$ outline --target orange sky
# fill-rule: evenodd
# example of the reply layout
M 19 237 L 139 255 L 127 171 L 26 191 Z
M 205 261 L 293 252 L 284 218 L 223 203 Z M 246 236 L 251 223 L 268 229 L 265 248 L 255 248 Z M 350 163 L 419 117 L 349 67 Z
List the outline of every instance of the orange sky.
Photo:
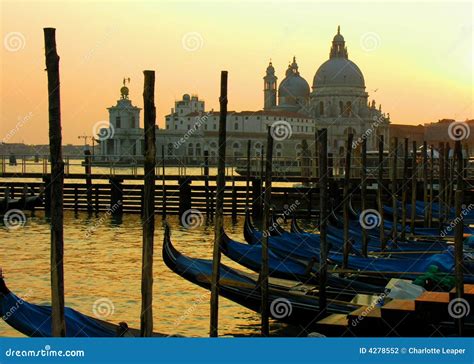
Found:
M 2 52 L 1 65 L 0 139 L 8 142 L 43 143 L 48 142 L 47 92 L 42 27 L 57 27 L 57 44 L 60 57 L 63 136 L 64 143 L 79 144 L 78 135 L 91 134 L 94 124 L 109 117 L 106 108 L 116 103 L 123 76 L 131 78 L 130 91 L 133 104 L 142 107 L 143 69 L 156 69 L 157 124 L 164 125 L 164 116 L 183 93 L 195 93 L 205 100 L 207 108 L 218 109 L 219 77 L 221 69 L 229 70 L 229 110 L 257 110 L 263 106 L 263 74 L 271 57 L 280 81 L 289 61 L 296 54 L 301 74 L 310 84 L 319 65 L 327 59 L 331 41 L 340 23 L 350 57 L 364 72 L 369 99 L 375 98 L 391 116 L 392 122 L 414 124 L 430 122 L 443 118 L 473 119 L 472 24 L 472 3 L 466 2 L 374 3 L 370 2 L 270 1 L 235 2 L 163 1 L 128 2 L 120 1 L 76 1 L 67 3 L 36 1 L 1 1 Z

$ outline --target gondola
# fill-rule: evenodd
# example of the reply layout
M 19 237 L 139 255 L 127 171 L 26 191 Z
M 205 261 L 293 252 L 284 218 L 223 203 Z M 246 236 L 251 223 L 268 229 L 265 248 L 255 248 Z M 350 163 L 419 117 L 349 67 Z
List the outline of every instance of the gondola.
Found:
M 13 209 L 22 210 L 32 211 L 43 204 L 43 199 L 39 196 L 25 196 L 18 199 L 7 198 L 3 198 L 0 202 L 0 207 L 2 212 L 6 212 Z
M 10 291 L 6 285 L 0 269 L 0 314 L 5 322 L 14 329 L 23 334 L 29 337 L 52 337 L 52 327 L 51 318 L 52 310 L 50 306 L 37 305 L 27 302 Z M 66 307 L 64 312 L 66 325 L 66 337 L 116 337 L 125 336 L 140 337 L 140 330 L 129 328 L 125 322 L 115 324 L 85 315 L 71 308 Z M 168 336 L 166 335 L 157 333 L 153 336 L 162 337 Z
M 302 283 L 308 283 L 317 285 L 319 281 L 317 277 L 319 265 L 315 260 L 305 263 L 289 257 L 282 257 L 269 250 L 269 273 L 271 277 L 279 278 L 298 281 Z M 247 268 L 259 273 L 261 268 L 262 248 L 260 244 L 249 245 L 238 242 L 232 239 L 224 232 L 221 248 L 223 253 L 229 258 Z M 376 294 L 380 294 L 384 292 L 384 286 L 371 284 L 360 281 L 357 279 L 349 279 L 341 278 L 330 273 L 327 278 L 328 286 L 337 289 L 355 293 Z M 384 280 L 384 285 L 388 282 Z
M 312 290 L 305 292 L 299 287 L 271 282 L 269 286 L 269 296 L 270 316 L 280 321 L 310 326 L 323 317 L 320 314 L 317 292 Z M 166 265 L 174 272 L 189 281 L 203 288 L 210 290 L 211 286 L 212 264 L 211 260 L 192 258 L 183 255 L 172 245 L 169 227 L 165 225 L 165 231 L 163 245 L 163 259 Z M 256 312 L 260 312 L 261 302 L 260 289 L 256 278 L 222 264 L 220 268 L 220 275 L 219 294 L 228 299 Z M 336 292 L 328 299 L 327 314 L 336 313 L 347 314 L 361 306 L 349 302 L 355 295 Z

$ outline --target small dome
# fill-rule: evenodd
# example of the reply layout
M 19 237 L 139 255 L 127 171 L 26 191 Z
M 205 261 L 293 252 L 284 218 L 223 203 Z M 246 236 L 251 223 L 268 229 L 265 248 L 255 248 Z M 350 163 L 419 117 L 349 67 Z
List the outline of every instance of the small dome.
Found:
M 299 75 L 295 74 L 290 74 L 281 82 L 278 89 L 278 93 L 279 97 L 309 97 L 310 89 L 309 85 L 306 80 Z
M 188 94 L 184 94 L 183 96 L 183 100 L 188 101 L 190 100 L 190 95 Z
M 321 87 L 342 86 L 362 88 L 365 89 L 365 83 L 363 75 L 358 66 L 353 62 L 346 58 L 339 58 L 335 57 L 328 60 L 320 66 L 315 75 L 313 81 L 313 88 Z

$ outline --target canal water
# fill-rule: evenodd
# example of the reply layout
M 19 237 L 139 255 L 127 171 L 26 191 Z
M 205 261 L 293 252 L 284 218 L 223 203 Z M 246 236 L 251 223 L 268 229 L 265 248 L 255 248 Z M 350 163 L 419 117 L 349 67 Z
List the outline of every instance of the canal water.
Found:
M 86 314 L 116 323 L 124 320 L 131 327 L 139 328 L 139 321 L 141 300 L 140 293 L 142 230 L 140 215 L 126 214 L 118 220 L 105 213 L 90 216 L 86 213 L 76 214 L 72 211 L 65 211 L 65 226 L 65 291 L 66 305 Z M 0 224 L 0 265 L 3 269 L 7 284 L 12 291 L 29 302 L 37 304 L 50 304 L 50 226 L 42 211 L 37 211 L 33 217 L 29 216 L 25 225 L 14 229 L 9 229 Z M 154 266 L 154 331 L 196 337 L 208 336 L 209 322 L 209 292 L 175 275 L 163 262 L 161 250 L 163 237 L 162 218 L 157 216 L 156 221 Z M 181 226 L 177 216 L 169 216 L 168 221 L 172 230 L 172 241 L 181 252 L 192 257 L 211 258 L 214 227 L 203 219 L 188 228 Z M 246 336 L 259 334 L 259 315 L 222 297 L 220 303 L 220 335 Z M 225 217 L 226 232 L 239 241 L 243 241 L 243 217 L 233 222 L 230 217 Z M 295 328 L 273 322 L 273 334 L 278 335 L 293 336 Z M 22 336 L 0 319 L 0 336 Z M 223 263 L 246 271 L 242 267 L 223 256 Z

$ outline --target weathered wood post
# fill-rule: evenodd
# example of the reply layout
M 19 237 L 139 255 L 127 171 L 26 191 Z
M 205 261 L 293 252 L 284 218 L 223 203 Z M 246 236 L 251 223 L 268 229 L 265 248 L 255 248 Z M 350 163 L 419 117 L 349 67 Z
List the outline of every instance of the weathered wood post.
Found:
M 225 167 L 226 137 L 227 99 L 227 89 L 228 71 L 221 71 L 220 99 L 219 97 L 220 107 L 219 130 L 218 145 L 218 167 L 217 180 L 216 203 L 215 228 L 215 234 L 213 250 L 213 263 L 212 268 L 210 314 L 210 337 L 218 337 L 218 316 L 219 294 L 220 267 L 221 255 L 220 247 L 223 235 L 223 211 L 225 183 Z
M 445 154 L 444 158 L 445 164 L 445 181 L 444 198 L 445 204 L 444 208 L 446 219 L 449 219 L 450 206 L 451 206 L 450 202 L 451 180 L 452 182 L 451 175 L 451 167 L 449 155 L 450 153 L 450 146 L 448 142 L 445 143 L 445 148 L 444 152 Z
M 327 202 L 328 170 L 327 138 L 327 129 L 322 129 L 317 131 L 316 136 L 319 148 L 319 183 L 320 205 L 320 214 L 319 229 L 320 233 L 319 280 L 319 299 L 320 315 L 324 316 L 326 312 L 327 306 L 326 285 L 327 287 L 327 257 L 328 253 L 327 236 Z
M 416 141 L 412 141 L 412 145 L 411 178 L 411 199 L 410 222 L 410 230 L 413 235 L 415 231 L 416 208 L 417 186 L 417 145 Z
M 245 201 L 246 210 L 248 210 L 250 201 L 249 190 L 250 192 L 250 188 L 251 168 L 251 140 L 247 140 L 247 152 L 246 173 L 246 203 Z
M 423 151 L 422 149 L 423 157 L 422 155 L 423 161 L 423 191 L 424 211 L 424 227 L 428 226 L 429 217 L 428 200 L 428 161 L 427 146 L 427 142 L 423 140 Z
M 59 58 L 56 48 L 55 32 L 55 28 L 44 28 L 45 53 L 48 82 L 49 126 L 49 135 L 51 166 L 51 178 L 50 182 L 51 190 L 51 275 L 52 311 L 51 319 L 52 327 L 52 335 L 55 337 L 66 337 L 66 328 L 64 314 L 64 276 L 63 259 L 64 251 L 63 228 L 63 196 L 64 174 L 64 163 L 62 157 L 61 115 L 60 104 L 60 91 Z
M 91 153 L 89 150 L 85 150 L 84 153 L 84 160 L 85 174 L 86 186 L 87 210 L 89 214 L 92 213 L 93 209 L 92 198 L 92 188 L 91 167 Z
M 165 149 L 164 145 L 163 143 L 161 150 L 162 148 L 162 171 L 161 175 L 162 185 L 162 217 L 166 219 L 167 211 L 167 203 L 166 182 L 166 175 L 165 162 L 166 164 Z
M 379 216 L 380 223 L 379 230 L 379 237 L 382 251 L 386 246 L 384 227 L 384 221 L 383 198 L 383 179 L 384 167 L 383 169 L 384 157 L 383 153 L 384 151 L 384 136 L 379 134 L 378 153 L 378 167 L 377 190 L 377 201 Z
M 463 194 L 463 190 L 456 190 L 455 195 L 455 207 L 456 219 L 457 219 L 455 227 L 455 279 L 456 297 L 458 300 L 463 299 L 464 293 L 463 270 L 464 270 L 463 263 L 463 240 L 464 226 L 462 212 Z M 458 336 L 463 336 L 464 332 L 464 319 L 462 316 L 456 319 L 458 331 Z
M 263 214 L 263 230 L 264 232 L 262 242 L 262 257 L 261 270 L 259 279 L 261 290 L 261 332 L 262 336 L 269 336 L 269 298 L 268 279 L 269 273 L 268 242 L 270 223 L 270 209 L 272 189 L 272 167 L 273 145 L 273 138 L 271 130 L 271 127 L 268 127 L 266 160 L 265 173 L 264 211 Z
M 362 165 L 361 174 L 361 210 L 362 212 L 366 210 L 367 188 L 367 142 L 366 138 L 363 138 L 361 147 L 362 149 L 361 161 Z M 362 254 L 367 257 L 368 253 L 368 240 L 367 229 L 363 226 L 361 226 L 362 232 Z
M 343 199 L 343 208 L 344 230 L 343 237 L 344 241 L 343 252 L 343 269 L 347 269 L 348 265 L 349 253 L 351 249 L 351 243 L 349 239 L 349 203 L 350 195 L 349 191 L 350 183 L 351 161 L 352 148 L 353 138 L 353 134 L 348 134 L 346 149 L 345 162 L 344 176 Z
M 183 221 L 183 217 L 187 211 L 189 211 L 192 207 L 192 196 L 191 181 L 190 177 L 186 176 L 181 176 L 178 178 L 179 190 L 179 217 L 181 222 Z
M 433 220 L 433 212 L 434 190 L 434 170 L 435 166 L 434 159 L 434 146 L 430 144 L 430 173 L 429 171 L 430 179 L 430 183 L 429 181 L 430 187 L 429 203 L 428 220 L 428 227 L 432 228 Z
M 454 155 L 453 160 L 455 157 L 456 163 L 456 173 L 457 177 L 456 184 L 456 189 L 464 192 L 464 177 L 465 175 L 463 170 L 465 167 L 464 158 L 463 158 L 461 142 L 456 140 L 455 145 Z
M 235 183 L 235 176 L 232 176 L 232 186 L 231 190 L 232 194 L 231 199 L 232 197 L 231 212 L 232 218 L 234 221 L 237 217 L 237 191 Z
M 154 234 L 155 226 L 154 222 L 155 208 L 155 177 L 156 155 L 156 140 L 155 136 L 156 116 L 156 112 L 154 99 L 155 75 L 155 71 L 146 70 L 144 73 L 144 89 L 143 93 L 144 105 L 144 139 L 145 143 L 144 160 L 144 179 L 143 226 L 142 270 L 142 275 L 141 292 L 142 296 L 141 311 L 141 321 L 140 332 L 142 337 L 151 337 L 153 334 L 153 315 L 152 311 L 153 289 L 153 266 Z
M 52 176 L 48 175 L 47 176 L 43 176 L 43 181 L 44 191 L 43 195 L 44 197 L 44 201 L 45 215 L 49 217 L 50 215 L 51 217 L 51 177 Z M 10 191 L 10 197 L 13 198 L 12 189 Z
M 397 190 L 398 187 L 397 174 L 398 146 L 398 138 L 394 137 L 392 141 L 392 171 L 391 175 L 392 179 L 391 184 L 391 193 L 392 201 L 393 217 L 392 238 L 395 243 L 398 237 L 398 228 L 397 230 L 398 222 L 398 206 L 397 201 L 398 203 Z
M 401 240 L 404 241 L 406 240 L 407 215 L 407 196 L 408 188 L 407 184 L 408 178 L 408 165 L 409 161 L 408 157 L 409 151 L 409 147 L 408 138 L 404 138 L 404 150 L 403 169 L 403 173 L 402 196 L 402 207 L 401 236 Z
M 109 180 L 111 190 L 110 191 L 110 210 L 112 215 L 115 216 L 121 215 L 123 212 L 123 180 L 117 177 L 111 177 Z
M 440 141 L 439 146 L 439 164 L 438 187 L 438 200 L 439 206 L 438 217 L 439 227 L 441 230 L 444 222 L 444 200 L 445 178 L 445 173 L 444 150 L 444 143 Z
M 205 149 L 204 154 L 204 177 L 205 191 L 206 211 L 206 215 L 208 219 L 211 215 L 210 199 L 209 180 L 209 151 Z
M 309 153 L 307 141 L 303 138 L 301 145 L 302 146 L 301 153 L 301 168 L 302 184 L 305 186 L 309 186 L 309 160 L 308 151 Z

